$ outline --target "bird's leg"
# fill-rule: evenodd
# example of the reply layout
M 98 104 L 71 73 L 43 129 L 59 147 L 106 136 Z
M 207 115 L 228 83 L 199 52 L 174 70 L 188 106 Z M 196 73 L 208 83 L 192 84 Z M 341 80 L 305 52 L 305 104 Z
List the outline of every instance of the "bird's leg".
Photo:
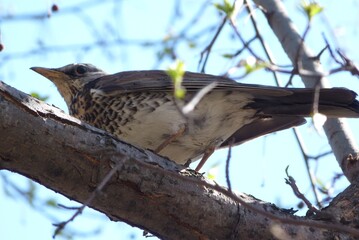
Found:
M 208 148 L 207 148 L 201 160 L 197 166 L 195 170 L 195 171 L 199 172 L 201 168 L 202 168 L 205 163 L 213 153 L 215 151 L 215 147 L 210 147 Z
M 176 139 L 180 137 L 185 133 L 186 129 L 186 125 L 182 124 L 184 125 L 181 125 L 178 131 L 171 135 L 163 142 L 154 150 L 155 153 L 159 153 L 162 150 L 172 142 L 176 140 Z

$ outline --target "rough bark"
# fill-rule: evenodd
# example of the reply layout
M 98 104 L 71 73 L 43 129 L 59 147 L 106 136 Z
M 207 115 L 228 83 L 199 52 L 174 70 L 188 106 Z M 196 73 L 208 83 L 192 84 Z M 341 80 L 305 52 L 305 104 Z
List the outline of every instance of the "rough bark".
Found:
M 152 153 L 127 144 L 100 130 L 83 123 L 65 114 L 60 110 L 16 90 L 0 82 L 0 168 L 21 174 L 73 200 L 83 203 L 87 201 L 96 187 L 115 165 L 118 171 L 89 205 L 91 207 L 105 214 L 113 221 L 122 221 L 146 230 L 164 239 L 271 239 L 289 237 L 296 239 L 325 239 L 325 236 L 337 236 L 348 240 L 351 235 L 339 234 L 335 230 L 348 231 L 345 226 L 339 225 L 328 230 L 326 223 L 293 216 L 273 205 L 244 194 L 231 195 L 214 183 L 206 180 L 166 159 Z

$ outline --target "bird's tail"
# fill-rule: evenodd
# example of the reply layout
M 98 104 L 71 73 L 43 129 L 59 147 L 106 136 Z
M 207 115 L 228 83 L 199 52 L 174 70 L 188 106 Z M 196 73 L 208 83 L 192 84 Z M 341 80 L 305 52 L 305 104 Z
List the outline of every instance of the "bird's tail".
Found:
M 277 131 L 300 125 L 306 122 L 304 117 L 311 116 L 316 105 L 319 112 L 329 117 L 340 118 L 338 117 L 353 118 L 359 118 L 359 103 L 356 99 L 356 93 L 350 90 L 343 88 L 320 89 L 319 94 L 319 100 L 315 102 L 315 89 L 286 89 L 289 94 L 278 94 L 278 88 L 261 88 L 258 95 L 253 90 L 255 87 L 249 91 L 254 95 L 253 101 L 245 107 L 257 109 L 259 118 L 237 130 L 232 136 L 222 143 L 220 147 L 226 147 L 240 144 L 247 141 L 260 136 Z
M 329 117 L 336 118 L 344 117 L 347 118 L 359 118 L 359 101 L 355 99 L 357 95 L 356 93 L 350 90 L 343 88 L 319 89 L 319 100 L 315 101 L 315 89 L 304 89 L 294 88 L 292 89 L 287 89 L 293 93 L 286 96 L 273 96 L 262 94 L 254 97 L 253 102 L 248 105 L 248 107 L 258 109 L 259 114 L 275 116 L 310 116 L 315 112 L 312 110 L 317 109 L 321 113 Z

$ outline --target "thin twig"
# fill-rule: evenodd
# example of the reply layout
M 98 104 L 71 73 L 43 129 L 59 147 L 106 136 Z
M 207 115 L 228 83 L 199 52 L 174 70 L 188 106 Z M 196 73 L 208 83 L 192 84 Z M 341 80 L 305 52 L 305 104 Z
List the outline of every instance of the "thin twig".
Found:
M 302 141 L 300 133 L 299 132 L 298 133 L 296 128 L 293 128 L 292 132 L 293 130 L 296 139 L 300 148 L 301 152 L 303 158 L 305 163 L 308 176 L 309 181 L 310 179 L 310 184 L 316 203 L 319 208 L 322 208 L 321 202 L 320 202 L 318 193 L 317 192 L 314 181 L 313 177 L 310 170 L 309 159 L 306 153 L 304 142 Z
M 295 180 L 288 172 L 289 167 L 288 165 L 285 171 L 287 176 L 287 178 L 285 178 L 285 183 L 291 186 L 292 189 L 295 195 L 304 202 L 307 206 L 309 210 L 315 213 L 320 213 L 320 212 L 300 191 L 297 185 Z
M 222 30 L 224 26 L 227 21 L 227 16 L 225 16 L 222 21 L 222 22 L 218 28 L 214 36 L 208 46 L 201 52 L 201 56 L 199 62 L 199 66 L 202 64 L 202 67 L 200 72 L 204 73 L 205 72 L 205 68 L 212 48 L 219 35 Z M 203 61 L 203 65 L 202 62 L 202 60 Z M 205 54 L 205 58 L 204 56 Z
M 226 162 L 226 166 L 225 170 L 226 169 L 225 173 L 227 185 L 228 187 L 228 191 L 231 192 L 232 192 L 232 189 L 229 175 L 229 171 L 230 167 L 229 169 L 230 162 L 232 155 L 232 146 L 234 143 L 234 139 L 233 137 L 229 144 L 227 155 Z

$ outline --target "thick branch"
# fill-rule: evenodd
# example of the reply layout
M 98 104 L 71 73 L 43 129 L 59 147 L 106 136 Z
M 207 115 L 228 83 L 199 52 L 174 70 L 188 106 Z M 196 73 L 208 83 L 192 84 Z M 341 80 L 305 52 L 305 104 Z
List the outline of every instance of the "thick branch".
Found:
M 150 152 L 139 149 L 122 142 L 102 131 L 87 125 L 65 114 L 58 109 L 43 103 L 0 82 L 0 167 L 26 176 L 53 190 L 79 202 L 85 202 L 93 191 L 115 164 L 120 164 L 117 174 L 89 205 L 116 221 L 120 220 L 149 231 L 160 237 L 167 239 L 272 239 L 279 234 L 304 239 L 313 237 L 319 239 L 325 236 L 348 236 L 313 227 L 323 223 L 293 216 L 274 206 L 244 194 L 236 194 L 247 207 L 242 206 L 216 185 L 192 175 L 191 171 L 183 170 L 177 165 Z M 254 209 L 258 209 L 267 215 L 260 214 Z M 283 219 L 290 223 L 283 225 Z

